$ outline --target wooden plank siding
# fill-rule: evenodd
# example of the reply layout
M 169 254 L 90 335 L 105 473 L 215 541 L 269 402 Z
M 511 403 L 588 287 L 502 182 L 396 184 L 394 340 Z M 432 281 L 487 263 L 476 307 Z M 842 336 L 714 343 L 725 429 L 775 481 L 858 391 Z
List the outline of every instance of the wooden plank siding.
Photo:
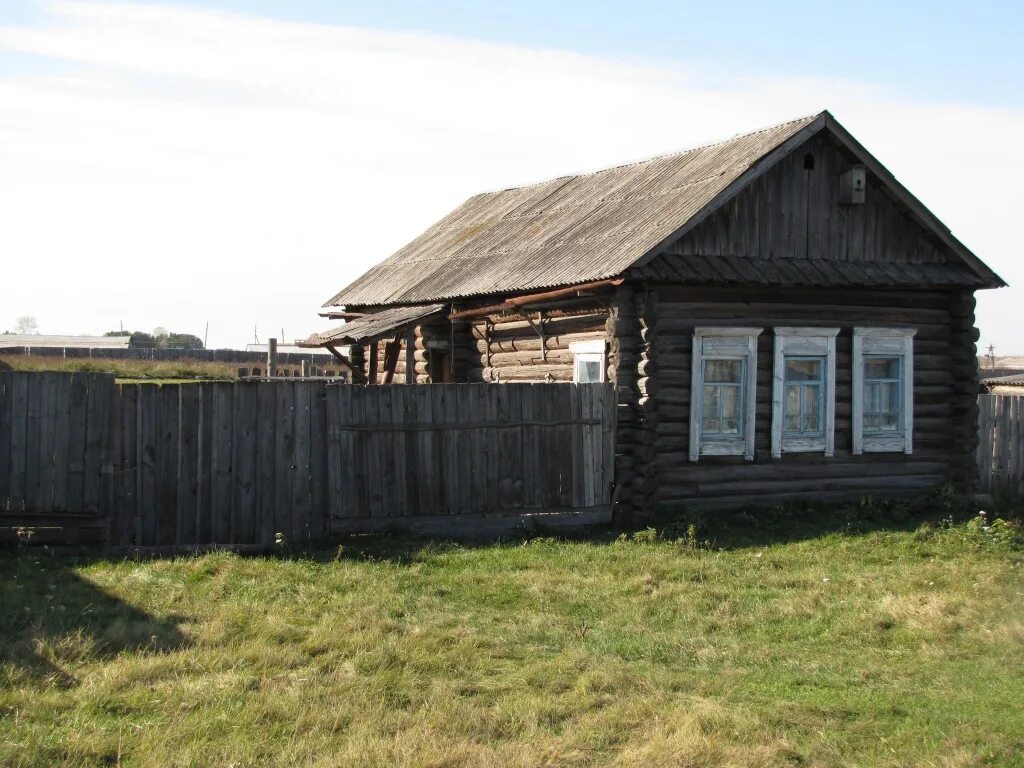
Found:
M 958 405 L 964 390 L 957 387 L 957 378 L 971 376 L 955 365 L 955 335 L 951 329 L 951 309 L 959 299 L 949 292 L 908 291 L 894 292 L 822 291 L 690 288 L 665 284 L 656 288 L 657 300 L 654 319 L 657 329 L 652 357 L 658 362 L 653 431 L 656 437 L 657 503 L 663 506 L 717 507 L 775 503 L 786 499 L 835 500 L 871 493 L 883 494 L 924 489 L 951 480 L 963 454 L 973 452 L 975 444 L 950 439 L 972 415 Z M 765 329 L 758 342 L 754 462 L 737 457 L 701 457 L 698 462 L 689 462 L 692 333 L 696 326 L 757 326 Z M 835 418 L 835 456 L 792 453 L 771 459 L 772 370 L 774 353 L 773 326 L 840 327 L 836 343 Z M 914 442 L 912 455 L 889 453 L 853 455 L 851 420 L 851 328 L 864 325 L 914 327 Z
M 869 173 L 864 204 L 841 206 L 839 176 L 857 162 L 829 135 L 819 134 L 753 182 L 672 246 L 667 252 L 684 256 L 741 256 L 751 259 L 810 259 L 883 263 L 946 263 L 952 256 L 927 229 L 914 221 L 906 209 Z M 804 160 L 813 157 L 814 170 L 804 170 Z

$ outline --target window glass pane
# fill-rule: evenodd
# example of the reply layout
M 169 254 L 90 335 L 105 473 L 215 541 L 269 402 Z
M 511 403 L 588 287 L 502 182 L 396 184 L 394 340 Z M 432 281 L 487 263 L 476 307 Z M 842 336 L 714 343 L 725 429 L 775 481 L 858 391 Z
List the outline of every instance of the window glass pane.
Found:
M 898 413 L 900 410 L 901 396 L 899 382 L 892 382 L 886 384 L 880 385 L 885 394 L 884 401 L 886 410 L 893 413 Z
M 802 431 L 810 433 L 817 433 L 820 429 L 820 416 L 819 409 L 821 405 L 819 395 L 819 385 L 815 384 L 803 385 L 802 391 L 803 395 L 802 410 L 804 422 Z
M 581 360 L 579 366 L 578 377 L 578 381 L 584 383 L 592 383 L 600 381 L 600 362 L 593 360 Z
M 720 411 L 719 392 L 719 387 L 706 385 L 705 384 L 703 398 L 703 417 L 705 420 L 717 418 Z
M 881 405 L 880 384 L 872 383 L 865 383 L 863 388 L 864 408 L 865 415 L 876 414 L 881 410 Z
M 879 385 L 881 405 L 881 409 L 878 428 L 884 431 L 894 431 L 899 429 L 900 397 L 899 384 L 894 382 Z
M 704 383 L 740 383 L 742 379 L 743 360 L 704 360 Z
M 784 431 L 797 432 L 800 428 L 800 385 L 790 385 L 786 387 L 786 393 L 784 413 Z
M 821 359 L 802 359 L 786 358 L 785 367 L 785 377 L 787 382 L 794 381 L 820 381 L 823 362 Z
M 864 376 L 865 380 L 896 379 L 900 378 L 900 358 L 896 357 L 865 357 L 864 362 Z
M 728 434 L 738 434 L 740 430 L 740 416 L 741 408 L 740 397 L 741 389 L 737 386 L 721 387 L 722 415 L 721 432 Z

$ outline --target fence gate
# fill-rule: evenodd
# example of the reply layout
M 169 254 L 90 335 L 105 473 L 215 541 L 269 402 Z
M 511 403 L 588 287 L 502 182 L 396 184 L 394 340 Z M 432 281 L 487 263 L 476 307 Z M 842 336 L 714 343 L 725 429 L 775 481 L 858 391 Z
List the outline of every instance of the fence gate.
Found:
M 328 386 L 330 498 L 331 527 L 335 531 L 386 527 L 428 518 L 554 512 L 607 514 L 610 508 L 614 452 L 615 394 L 613 385 L 490 384 L 435 384 L 419 386 L 359 387 L 340 385 Z

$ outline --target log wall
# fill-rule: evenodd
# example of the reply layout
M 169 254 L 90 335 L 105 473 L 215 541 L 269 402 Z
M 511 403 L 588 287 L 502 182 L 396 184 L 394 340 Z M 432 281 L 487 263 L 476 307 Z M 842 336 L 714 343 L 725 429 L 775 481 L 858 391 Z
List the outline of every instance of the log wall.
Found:
M 467 325 L 461 342 L 469 347 L 464 369 L 467 381 L 502 382 L 573 382 L 573 355 L 569 348 L 571 343 L 605 338 L 605 322 L 609 311 L 592 305 L 584 308 L 529 313 L 533 324 L 517 313 L 478 319 Z
M 652 317 L 657 326 L 651 356 L 657 360 L 657 395 L 654 399 L 657 477 L 656 500 L 662 505 L 704 508 L 763 504 L 796 499 L 828 501 L 858 497 L 866 493 L 890 494 L 928 488 L 952 480 L 966 491 L 972 482 L 976 426 L 977 375 L 974 354 L 973 297 L 961 292 L 899 291 L 820 291 L 693 288 L 665 285 L 657 287 L 657 301 Z M 756 454 L 753 463 L 738 457 L 702 457 L 696 464 L 688 461 L 692 332 L 695 326 L 763 326 L 765 331 L 758 340 Z M 841 327 L 837 343 L 835 457 L 827 459 L 818 454 L 784 454 L 781 459 L 771 459 L 770 440 L 773 327 L 789 325 Z M 851 328 L 863 325 L 916 327 L 914 346 L 914 454 L 880 453 L 854 456 L 851 451 Z

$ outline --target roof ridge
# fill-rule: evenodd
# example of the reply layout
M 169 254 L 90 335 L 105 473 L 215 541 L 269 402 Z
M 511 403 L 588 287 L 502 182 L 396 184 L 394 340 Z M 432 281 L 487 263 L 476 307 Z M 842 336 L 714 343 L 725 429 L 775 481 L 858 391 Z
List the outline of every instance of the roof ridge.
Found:
M 508 187 L 473 195 L 470 199 L 501 194 L 501 193 L 529 189 L 560 181 L 566 181 L 579 178 L 596 176 L 629 167 L 638 166 L 657 161 L 680 156 L 724 145 L 801 122 L 811 122 L 827 113 L 827 109 L 818 112 L 787 120 L 735 135 L 721 140 L 699 145 L 676 151 L 656 155 L 640 160 L 622 163 L 593 171 L 575 174 L 568 174 L 518 186 Z

